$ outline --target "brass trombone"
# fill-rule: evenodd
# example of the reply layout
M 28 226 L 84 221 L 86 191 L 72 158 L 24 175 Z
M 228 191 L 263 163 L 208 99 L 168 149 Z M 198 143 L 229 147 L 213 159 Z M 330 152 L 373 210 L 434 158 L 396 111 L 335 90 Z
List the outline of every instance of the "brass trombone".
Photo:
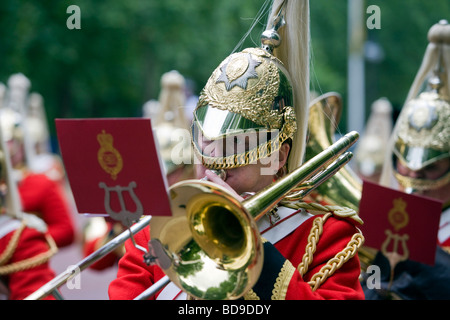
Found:
M 346 151 L 358 140 L 359 134 L 354 131 L 347 134 L 292 172 L 241 203 L 226 189 L 209 181 L 197 180 L 187 180 L 174 184 L 170 189 L 172 217 L 164 227 L 151 233 L 153 238 L 149 243 L 149 251 L 144 256 L 147 263 L 157 263 L 167 275 L 135 299 L 144 299 L 150 297 L 171 281 L 190 295 L 199 299 L 238 299 L 254 286 L 259 277 L 263 262 L 263 252 L 262 243 L 256 223 L 260 218 L 273 209 L 287 195 L 295 192 L 295 199 L 303 198 L 323 182 L 332 176 L 351 159 L 353 153 Z M 147 216 L 123 233 L 76 265 L 58 276 L 26 298 L 30 300 L 39 299 L 56 292 L 57 288 L 69 280 L 76 268 L 83 270 L 91 264 L 113 250 L 130 236 L 146 227 L 150 222 L 151 216 Z

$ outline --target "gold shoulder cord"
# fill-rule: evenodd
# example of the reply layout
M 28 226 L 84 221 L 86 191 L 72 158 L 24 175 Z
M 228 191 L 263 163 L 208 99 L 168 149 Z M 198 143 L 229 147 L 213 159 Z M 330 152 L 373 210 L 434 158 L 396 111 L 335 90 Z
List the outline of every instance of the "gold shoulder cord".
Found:
M 292 202 L 282 202 L 282 205 L 295 209 L 303 209 L 314 212 L 321 215 L 315 218 L 313 222 L 313 226 L 308 237 L 308 241 L 302 261 L 298 266 L 297 269 L 302 277 L 306 273 L 315 253 L 318 241 L 323 231 L 323 225 L 328 218 L 333 214 L 339 217 L 355 220 L 358 224 L 364 223 L 354 210 L 346 207 L 328 205 L 324 206 L 316 203 Z M 317 273 L 313 275 L 308 283 L 314 293 L 326 280 L 330 276 L 336 272 L 342 265 L 356 255 L 359 249 L 364 244 L 364 237 L 358 228 L 358 232 L 354 234 L 344 249 L 338 253 L 323 266 Z M 284 300 L 286 295 L 288 286 L 295 269 L 289 260 L 286 261 L 282 268 L 274 285 L 271 300 Z M 259 300 L 259 297 L 252 289 L 243 297 L 247 300 Z
M 22 224 L 14 233 L 10 240 L 6 249 L 0 256 L 0 275 L 6 275 L 17 272 L 29 269 L 44 263 L 48 261 L 58 250 L 56 245 L 53 239 L 50 235 L 46 234 L 46 239 L 49 246 L 49 250 L 45 252 L 39 254 L 33 257 L 7 265 L 3 265 L 10 259 L 18 245 L 20 236 L 27 225 L 23 221 Z
M 302 277 L 307 272 L 309 264 L 312 262 L 313 256 L 316 250 L 316 246 L 323 231 L 323 225 L 328 218 L 333 214 L 340 217 L 353 219 L 360 224 L 364 223 L 354 210 L 346 207 L 334 206 L 324 206 L 314 203 L 309 203 L 300 202 L 293 204 L 292 208 L 301 208 L 312 211 L 321 211 L 327 213 L 314 219 L 312 228 L 308 237 L 308 242 L 305 253 L 300 264 L 299 264 L 297 268 Z M 313 275 L 311 279 L 308 283 L 314 291 L 318 289 L 320 285 L 324 283 L 328 277 L 335 273 L 342 265 L 356 255 L 359 249 L 364 244 L 364 237 L 358 228 L 358 232 L 354 234 L 344 249 L 338 253 L 323 266 L 320 271 Z

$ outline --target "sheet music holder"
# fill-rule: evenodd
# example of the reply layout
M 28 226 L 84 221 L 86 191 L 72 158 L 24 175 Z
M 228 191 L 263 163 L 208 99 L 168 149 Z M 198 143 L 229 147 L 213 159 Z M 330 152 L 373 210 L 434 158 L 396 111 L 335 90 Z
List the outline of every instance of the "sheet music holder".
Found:
M 171 216 L 168 186 L 149 118 L 94 118 L 92 119 L 56 119 L 55 122 L 62 159 L 78 212 L 96 216 L 109 216 L 115 220 L 120 220 L 123 224 L 128 226 L 143 215 L 162 216 Z
M 375 248 L 385 254 L 396 252 L 404 260 L 408 259 L 434 266 L 437 241 L 437 236 L 442 208 L 442 202 L 434 199 L 413 194 L 409 194 L 373 183 L 364 180 L 359 214 L 365 223 L 361 228 L 365 238 L 365 246 Z

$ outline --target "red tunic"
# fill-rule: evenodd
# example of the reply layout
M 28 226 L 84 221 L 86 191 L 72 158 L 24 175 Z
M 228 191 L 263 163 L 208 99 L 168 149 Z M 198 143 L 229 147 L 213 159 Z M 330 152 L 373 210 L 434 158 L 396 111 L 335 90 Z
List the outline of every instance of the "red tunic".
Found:
M 23 207 L 23 211 L 36 214 L 45 221 L 48 227 L 48 231 L 55 241 L 58 247 L 62 247 L 67 246 L 73 243 L 75 236 L 75 229 L 71 214 L 70 208 L 60 185 L 43 174 L 29 174 L 19 183 L 18 187 Z
M 48 262 L 46 262 L 25 270 L 16 272 L 2 277 L 6 284 L 9 290 L 9 300 L 22 300 L 55 277 L 55 273 L 50 267 Z M 7 265 L 27 259 L 38 255 L 49 250 L 49 247 L 43 234 L 31 228 L 26 227 L 22 232 L 17 246 L 12 256 L 4 265 Z M 3 254 L 15 230 L 0 238 L 0 255 Z M 44 299 L 55 299 L 52 295 Z
M 306 274 L 302 278 L 297 270 L 293 274 L 290 279 L 285 299 L 293 300 L 318 299 L 364 299 L 364 295 L 359 281 L 360 267 L 359 259 L 356 255 L 348 261 L 330 277 L 314 292 L 307 282 L 322 267 L 339 252 L 343 250 L 356 231 L 355 226 L 348 221 L 334 217 L 329 217 L 323 227 L 323 232 L 317 245 L 317 250 Z M 114 299 L 133 299 L 165 275 L 158 266 L 147 266 L 143 261 L 143 253 L 134 247 L 131 241 L 126 241 L 126 254 L 119 262 L 119 267 L 117 278 L 111 282 L 109 289 L 109 298 Z M 274 246 L 266 243 L 264 255 L 265 259 L 264 264 L 279 264 L 268 268 L 264 267 L 260 279 L 273 279 L 273 274 L 267 274 L 265 270 L 277 270 L 275 280 L 280 270 L 283 260 L 288 259 L 296 269 L 305 252 L 308 236 L 312 227 L 314 216 L 305 221 L 293 232 L 278 242 Z M 135 235 L 136 244 L 146 247 L 150 238 L 148 228 Z M 274 283 L 269 283 L 268 288 L 271 292 Z M 254 289 L 258 295 L 256 288 L 261 280 L 256 285 Z M 278 255 L 275 260 L 274 255 Z

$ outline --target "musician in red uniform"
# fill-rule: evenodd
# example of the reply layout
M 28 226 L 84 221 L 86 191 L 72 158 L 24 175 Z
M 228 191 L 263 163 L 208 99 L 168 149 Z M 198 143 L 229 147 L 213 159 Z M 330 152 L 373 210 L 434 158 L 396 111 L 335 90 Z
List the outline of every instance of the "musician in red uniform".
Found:
M 264 32 L 263 47 L 246 49 L 227 57 L 212 74 L 201 94 L 194 115 L 192 133 L 194 153 L 201 163 L 196 168 L 197 179 L 204 177 L 228 190 L 236 199 L 241 200 L 252 195 L 301 165 L 303 157 L 308 115 L 309 77 L 308 61 L 309 1 L 275 1 L 269 18 L 268 33 Z M 264 258 L 260 275 L 253 287 L 241 295 L 245 299 L 279 300 L 306 299 L 363 299 L 364 295 L 358 280 L 360 268 L 357 252 L 364 239 L 357 227 L 361 222 L 355 211 L 344 207 L 314 205 L 285 198 L 279 203 L 277 208 L 258 220 L 257 224 L 263 243 Z M 165 275 L 158 265 L 148 265 L 143 262 L 143 253 L 128 241 L 125 256 L 120 260 L 117 278 L 110 284 L 109 293 L 111 299 L 133 299 Z M 160 299 L 182 299 L 187 296 L 171 282 L 153 298 Z M 150 239 L 150 230 L 144 230 L 135 236 L 136 243 L 145 247 Z M 224 181 L 209 169 L 224 170 L 226 174 Z M 276 20 L 279 11 L 287 23 L 280 28 Z M 198 298 L 209 298 L 205 296 L 193 295 Z M 280 43 L 277 31 L 282 36 Z
M 56 276 L 49 264 L 49 260 L 57 251 L 56 246 L 48 233 L 28 225 L 22 220 L 10 217 L 4 214 L 0 214 L 0 284 L 6 292 L 0 292 L 6 295 L 6 298 L 10 300 L 22 300 L 37 290 Z M 44 299 L 55 299 L 51 295 Z
M 39 174 L 35 173 L 30 169 L 33 158 L 34 151 L 30 148 L 26 148 L 29 137 L 27 133 L 25 118 L 21 110 L 25 108 L 25 102 L 27 99 L 27 90 L 29 83 L 28 79 L 22 74 L 13 74 L 8 81 L 9 98 L 8 102 L 1 112 L 0 118 L 2 123 L 3 136 L 9 149 L 14 178 L 18 185 L 23 211 L 36 215 L 45 221 L 48 227 L 49 232 L 55 241 L 58 247 L 64 247 L 72 244 L 75 239 L 75 226 L 71 214 L 71 209 L 63 188 L 59 182 L 51 179 L 45 174 Z
M 389 150 L 384 164 L 380 183 L 385 186 L 398 189 L 407 193 L 411 193 L 439 200 L 443 203 L 436 243 L 435 264 L 432 266 L 410 260 L 400 261 L 389 261 L 385 256 L 378 252 L 372 264 L 379 265 L 381 270 L 381 288 L 377 290 L 364 287 L 367 300 L 387 299 L 424 300 L 450 300 L 450 102 L 449 98 L 450 86 L 450 24 L 444 19 L 430 27 L 428 34 L 429 42 L 422 63 L 411 87 L 405 104 L 396 122 L 390 141 Z
M 58 251 L 54 242 L 48 233 L 46 224 L 38 217 L 21 213 L 16 185 L 11 178 L 8 149 L 4 146 L 1 130 L 0 131 L 0 253 L 0 299 L 20 300 L 25 298 L 49 281 L 56 275 L 49 265 L 49 259 Z M 53 299 L 53 295 L 46 298 Z

